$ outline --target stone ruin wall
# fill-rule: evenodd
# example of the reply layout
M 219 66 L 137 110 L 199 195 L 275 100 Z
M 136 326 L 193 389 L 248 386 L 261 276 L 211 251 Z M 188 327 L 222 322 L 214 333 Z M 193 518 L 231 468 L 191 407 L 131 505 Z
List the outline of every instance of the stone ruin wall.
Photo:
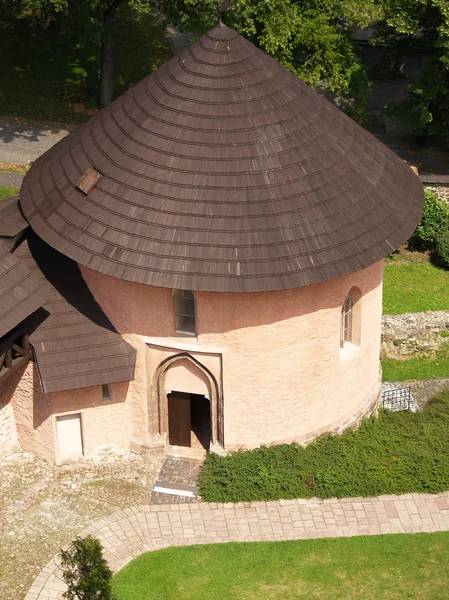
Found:
M 424 189 L 428 189 L 431 191 L 440 199 L 445 202 L 449 205 L 449 185 L 433 184 L 426 184 Z
M 406 358 L 413 355 L 426 354 L 436 351 L 449 341 L 449 311 L 429 311 L 420 313 L 410 313 L 399 315 L 383 315 L 382 320 L 382 335 L 381 358 Z

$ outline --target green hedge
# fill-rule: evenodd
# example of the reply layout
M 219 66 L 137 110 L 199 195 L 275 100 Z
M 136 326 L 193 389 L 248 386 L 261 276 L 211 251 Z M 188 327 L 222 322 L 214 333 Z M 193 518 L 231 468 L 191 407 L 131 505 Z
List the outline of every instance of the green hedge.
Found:
M 420 245 L 426 248 L 433 248 L 440 238 L 448 228 L 449 224 L 449 206 L 444 202 L 435 196 L 430 190 L 425 190 L 425 202 L 422 217 L 413 237 Z
M 207 456 L 199 481 L 200 494 L 205 501 L 216 502 L 229 502 L 305 498 L 316 496 L 323 498 L 368 496 L 412 492 L 424 492 L 435 493 L 449 488 L 449 391 L 437 395 L 427 409 L 418 413 L 381 411 L 379 417 L 365 420 L 357 431 L 346 431 L 342 436 L 322 436 L 305 448 L 295 444 L 266 447 L 248 451 L 238 451 L 223 457 L 213 454 Z
M 439 263 L 445 268 L 449 268 L 449 230 L 446 230 L 442 235 L 438 241 L 436 249 L 436 256 Z

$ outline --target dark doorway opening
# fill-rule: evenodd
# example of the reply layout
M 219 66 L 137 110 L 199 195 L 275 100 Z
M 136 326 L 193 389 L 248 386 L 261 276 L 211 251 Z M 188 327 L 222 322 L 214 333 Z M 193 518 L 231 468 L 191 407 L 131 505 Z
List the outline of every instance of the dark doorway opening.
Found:
M 175 446 L 182 446 L 196 448 L 202 448 L 208 450 L 211 442 L 211 422 L 210 401 L 203 395 L 185 393 L 173 391 L 167 395 L 168 401 L 168 424 L 169 444 Z

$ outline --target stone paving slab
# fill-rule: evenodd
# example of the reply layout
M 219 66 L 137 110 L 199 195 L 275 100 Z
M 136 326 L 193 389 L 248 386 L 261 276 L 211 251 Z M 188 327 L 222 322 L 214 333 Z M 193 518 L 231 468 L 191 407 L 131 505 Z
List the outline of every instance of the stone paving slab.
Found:
M 196 484 L 201 467 L 203 461 L 183 458 L 166 457 L 150 499 L 150 504 L 158 504 L 187 503 L 196 502 L 198 497 L 198 489 Z M 176 490 L 174 494 L 158 491 L 158 489 L 169 489 Z M 180 492 L 185 491 L 189 495 L 176 494 L 176 491 Z
M 142 506 L 123 510 L 91 524 L 81 535 L 91 534 L 99 539 L 104 548 L 104 556 L 115 573 L 141 553 L 173 546 L 232 542 L 272 541 L 398 533 L 430 532 L 449 530 L 449 491 L 438 495 L 422 494 L 393 495 L 368 498 L 351 498 L 322 500 L 318 498 L 230 504 L 201 503 Z M 54 557 L 41 572 L 26 595 L 25 600 L 62 599 L 64 589 L 58 557 Z

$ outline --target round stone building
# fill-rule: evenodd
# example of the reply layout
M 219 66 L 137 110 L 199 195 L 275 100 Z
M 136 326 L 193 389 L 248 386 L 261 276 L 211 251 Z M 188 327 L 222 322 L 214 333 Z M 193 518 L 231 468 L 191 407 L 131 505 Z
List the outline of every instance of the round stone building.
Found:
M 383 259 L 412 235 L 423 207 L 423 186 L 407 164 L 350 118 L 229 27 L 221 23 L 45 153 L 26 174 L 19 200 L 26 240 L 14 246 L 11 255 L 51 290 L 39 309 L 47 312 L 25 330 L 34 358 L 3 383 L 3 402 L 11 403 L 17 438 L 25 448 L 55 461 L 111 447 L 142 452 L 172 448 L 227 450 L 284 442 L 304 443 L 324 432 L 339 432 L 371 413 L 378 403 L 381 383 L 379 360 Z

